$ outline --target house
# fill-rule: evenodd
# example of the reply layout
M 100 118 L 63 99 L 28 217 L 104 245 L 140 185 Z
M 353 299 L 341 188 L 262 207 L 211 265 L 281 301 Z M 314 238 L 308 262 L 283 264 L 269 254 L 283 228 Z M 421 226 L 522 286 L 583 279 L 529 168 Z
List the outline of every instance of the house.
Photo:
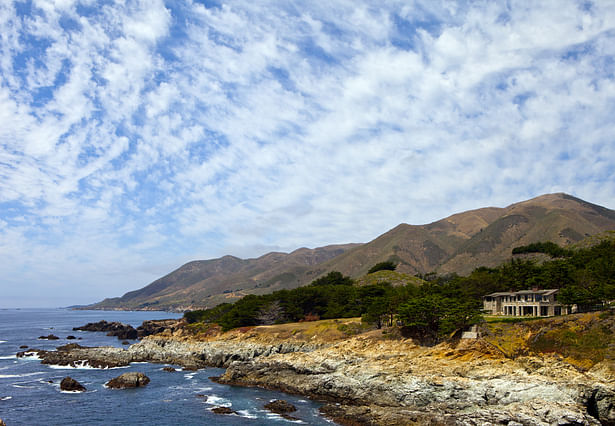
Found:
M 493 315 L 518 316 L 555 316 L 569 313 L 569 306 L 564 306 L 557 302 L 556 295 L 559 289 L 547 289 L 545 290 L 534 289 L 514 292 L 498 292 L 483 296 L 483 308 L 486 313 Z

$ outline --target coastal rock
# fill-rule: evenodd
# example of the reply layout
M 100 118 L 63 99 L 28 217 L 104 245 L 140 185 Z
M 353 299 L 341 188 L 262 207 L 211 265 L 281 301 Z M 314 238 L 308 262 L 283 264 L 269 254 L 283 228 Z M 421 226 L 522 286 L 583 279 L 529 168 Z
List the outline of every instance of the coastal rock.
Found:
M 26 345 L 22 345 L 18 348 L 22 349 L 26 349 L 30 346 Z
M 165 367 L 161 370 L 168 372 L 176 372 L 176 369 L 172 367 L 166 366 L 168 367 Z
M 164 319 L 162 320 L 149 320 L 145 321 L 136 329 L 138 334 L 138 338 L 141 339 L 147 336 L 167 332 L 172 332 L 177 329 L 180 324 L 184 324 L 182 320 L 170 319 Z
M 1 418 L 0 421 L 0 426 L 6 426 L 6 424 Z
M 129 365 L 133 360 L 131 354 L 121 348 L 109 347 L 101 347 L 91 348 L 81 346 L 75 343 L 71 343 L 63 346 L 58 347 L 56 351 L 49 351 L 37 349 L 31 349 L 17 353 L 17 357 L 29 357 L 36 356 L 41 359 L 41 364 L 75 367 L 89 366 L 95 368 L 111 368 L 125 366 Z
M 236 413 L 235 411 L 228 407 L 224 407 L 220 406 L 222 407 L 216 407 L 211 409 L 212 412 L 218 414 L 232 414 Z
M 59 337 L 52 334 L 50 334 L 46 336 L 39 336 L 38 339 L 41 340 L 58 340 L 59 338 Z
M 293 405 L 284 400 L 274 400 L 264 405 L 264 408 L 272 412 L 279 414 L 285 414 L 296 411 L 298 409 Z
M 133 340 L 137 339 L 138 335 L 137 331 L 132 326 L 118 322 L 108 322 L 103 320 L 95 323 L 89 323 L 83 326 L 73 328 L 74 331 L 84 331 L 107 332 L 107 336 L 115 336 L 122 340 Z
M 227 368 L 217 382 L 243 386 L 254 386 L 332 401 L 337 404 L 323 406 L 323 413 L 342 424 L 453 424 L 468 425 L 487 424 L 532 425 L 536 424 L 583 425 L 614 424 L 613 366 L 606 361 L 585 372 L 556 355 L 516 355 L 513 359 L 506 356 L 502 350 L 485 340 L 478 339 L 423 348 L 410 339 L 385 339 L 375 334 L 361 335 L 336 341 L 323 341 L 320 336 L 298 337 L 292 328 L 284 338 L 267 333 L 264 326 L 263 331 L 253 330 L 230 332 L 221 336 L 195 338 L 187 333 L 165 333 L 147 337 L 126 349 L 105 347 L 99 348 L 72 347 L 65 350 L 35 352 L 46 362 L 58 357 L 68 363 L 86 362 L 94 366 L 143 361 L 180 365 L 186 370 L 211 366 Z
M 60 389 L 64 391 L 77 392 L 85 392 L 86 388 L 77 381 L 68 376 L 61 381 L 60 385 Z
M 138 372 L 128 372 L 130 373 L 125 373 L 109 381 L 106 386 L 113 389 L 118 389 L 133 388 L 142 387 L 148 384 L 150 380 L 145 374 Z
M 70 335 L 65 338 L 68 340 L 75 340 L 76 338 L 75 336 L 71 335 Z
M 602 422 L 603 425 L 615 425 L 615 391 L 613 388 L 609 389 L 605 387 L 601 387 L 594 390 L 588 402 L 588 411 Z

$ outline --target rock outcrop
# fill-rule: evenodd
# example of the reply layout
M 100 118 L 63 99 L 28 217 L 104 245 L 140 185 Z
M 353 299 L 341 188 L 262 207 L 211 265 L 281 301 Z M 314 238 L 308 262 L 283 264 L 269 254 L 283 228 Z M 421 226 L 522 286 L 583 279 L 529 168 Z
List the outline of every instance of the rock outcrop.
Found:
M 75 392 L 85 392 L 86 388 L 77 381 L 68 376 L 63 379 L 62 380 L 60 384 L 60 389 L 64 391 Z
M 107 332 L 107 336 L 115 336 L 121 340 L 135 340 L 138 336 L 138 331 L 129 325 L 118 322 L 108 322 L 103 320 L 96 323 L 89 323 L 83 326 L 73 328 L 74 331 L 84 331 Z
M 142 387 L 147 385 L 151 381 L 145 374 L 138 372 L 128 372 L 130 373 L 125 373 L 109 381 L 106 386 L 113 389 L 121 389 Z
M 410 341 L 391 342 L 354 338 L 334 346 L 307 353 L 276 354 L 265 358 L 233 362 L 217 382 L 245 386 L 256 386 L 309 396 L 317 399 L 342 402 L 342 406 L 328 406 L 323 409 L 326 414 L 343 424 L 351 417 L 356 424 L 408 424 L 408 419 L 415 418 L 419 424 L 445 419 L 462 424 L 515 424 L 611 424 L 615 393 L 612 382 L 606 381 L 596 370 L 583 373 L 570 365 L 551 357 L 528 357 L 512 361 L 480 347 L 471 348 L 465 347 L 452 348 L 446 345 L 428 349 L 419 347 Z
M 0 426 L 6 426 L 6 424 L 1 418 L 0 421 Z
M 166 331 L 171 332 L 175 330 L 182 324 L 183 324 L 183 320 L 169 319 L 163 320 L 149 320 L 145 321 L 136 329 L 138 334 L 138 338 L 141 339 L 147 336 L 162 333 Z
M 228 407 L 221 406 L 219 407 L 215 407 L 211 409 L 212 412 L 218 414 L 224 414 L 226 415 L 235 413 L 235 411 Z
M 264 408 L 274 413 L 281 414 L 285 414 L 293 412 L 298 409 L 293 405 L 284 400 L 274 400 L 264 405 Z
M 175 319 L 166 319 L 164 320 L 151 320 L 145 321 L 136 329 L 130 325 L 119 322 L 108 322 L 104 320 L 93 323 L 89 323 L 83 326 L 72 328 L 75 331 L 107 332 L 107 336 L 115 336 L 122 340 L 132 340 L 141 339 L 147 336 L 160 333 L 167 331 L 174 331 L 184 321 Z
M 59 340 L 59 337 L 52 334 L 50 334 L 46 336 L 39 336 L 38 339 L 41 340 Z
M 196 336 L 180 329 L 148 337 L 126 349 L 109 347 L 87 348 L 74 344 L 59 347 L 57 351 L 23 351 L 21 356 L 36 353 L 45 363 L 67 365 L 83 363 L 98 367 L 127 365 L 131 362 L 142 361 L 179 365 L 188 370 L 210 366 L 226 368 L 226 372 L 216 380 L 221 383 L 244 386 L 255 386 L 303 395 L 336 403 L 323 406 L 324 414 L 342 424 L 508 424 L 615 425 L 615 366 L 612 359 L 608 358 L 584 370 L 557 354 L 517 354 L 512 359 L 499 347 L 484 339 L 466 340 L 429 347 L 418 346 L 410 339 L 391 339 L 377 330 L 352 337 L 323 338 L 325 325 L 336 327 L 336 322 L 323 324 L 298 324 L 237 330 L 225 334 Z

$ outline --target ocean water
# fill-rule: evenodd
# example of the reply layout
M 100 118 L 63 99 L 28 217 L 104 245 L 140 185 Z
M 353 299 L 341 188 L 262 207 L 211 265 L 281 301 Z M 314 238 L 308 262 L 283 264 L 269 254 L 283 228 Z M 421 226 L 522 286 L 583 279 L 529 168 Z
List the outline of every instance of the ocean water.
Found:
M 75 368 L 43 365 L 37 359 L 15 357 L 21 345 L 48 350 L 67 343 L 76 342 L 84 346 L 122 346 L 121 341 L 100 332 L 71 331 L 74 327 L 101 320 L 125 322 L 136 327 L 146 320 L 176 317 L 180 315 L 163 312 L 77 311 L 62 309 L 33 309 L 11 310 L 0 310 L 0 417 L 9 425 L 75 425 L 79 424 L 106 425 L 268 425 L 298 424 L 321 425 L 332 424 L 318 414 L 320 404 L 300 397 L 259 389 L 227 386 L 212 382 L 208 377 L 222 375 L 223 369 L 207 369 L 191 371 L 164 372 L 162 364 L 135 363 L 123 368 L 111 369 Z M 129 371 L 141 371 L 152 380 L 145 388 L 114 390 L 105 388 L 104 384 L 112 378 Z M 299 409 L 291 415 L 299 421 L 291 421 L 269 412 L 262 407 L 272 399 L 285 399 Z M 67 375 L 88 388 L 86 393 L 69 393 L 60 391 L 59 382 Z M 228 406 L 239 414 L 230 415 L 215 414 L 210 410 L 217 406 Z M 55 334 L 61 340 L 47 341 L 37 337 Z M 65 340 L 70 334 L 82 340 Z

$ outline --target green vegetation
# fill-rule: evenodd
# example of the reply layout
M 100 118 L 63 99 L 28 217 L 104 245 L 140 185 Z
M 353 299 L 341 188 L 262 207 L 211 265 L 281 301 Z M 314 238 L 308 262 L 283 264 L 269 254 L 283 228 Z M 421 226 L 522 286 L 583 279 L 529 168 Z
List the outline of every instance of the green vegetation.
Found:
M 523 252 L 544 251 L 558 257 L 540 264 L 530 260 L 514 259 L 495 268 L 480 267 L 464 277 L 453 274 L 439 277 L 434 274 L 424 275 L 430 280 L 418 285 L 414 279 L 395 287 L 387 282 L 359 285 L 339 272 L 334 272 L 313 281 L 310 285 L 291 290 L 282 290 L 262 296 L 248 295 L 233 304 L 221 304 L 211 309 L 188 312 L 184 316 L 189 323 L 202 322 L 219 324 L 223 330 L 247 326 L 327 319 L 361 317 L 363 322 L 379 328 L 399 322 L 404 333 L 426 342 L 436 342 L 460 330 L 481 320 L 481 298 L 486 294 L 499 291 L 518 290 L 535 287 L 561 289 L 558 298 L 563 304 L 577 304 L 580 310 L 591 310 L 615 299 L 615 241 L 604 241 L 595 246 L 571 251 L 562 249 L 551 243 L 540 243 L 518 249 Z
M 568 250 L 563 248 L 552 242 L 548 241 L 544 242 L 533 243 L 526 246 L 517 247 L 513 248 L 512 253 L 514 255 L 518 254 L 531 253 L 542 253 L 547 254 L 553 258 L 558 257 L 570 257 L 575 253 L 571 250 Z
M 368 274 L 374 273 L 375 272 L 384 270 L 395 271 L 397 264 L 391 261 L 384 261 L 386 262 L 382 262 L 378 263 L 369 269 Z
M 393 325 L 398 318 L 406 331 L 418 338 L 434 341 L 452 332 L 479 321 L 480 315 L 480 299 L 474 298 L 451 282 L 431 283 L 416 287 L 414 280 L 404 285 L 394 287 L 388 283 L 358 286 L 349 278 L 338 272 L 332 272 L 316 280 L 307 286 L 291 290 L 282 290 L 263 296 L 248 295 L 233 304 L 221 304 L 211 309 L 187 312 L 184 316 L 189 323 L 203 322 L 218 323 L 224 331 L 239 327 L 325 319 L 361 317 L 364 324 L 371 324 L 379 328 L 385 325 Z

